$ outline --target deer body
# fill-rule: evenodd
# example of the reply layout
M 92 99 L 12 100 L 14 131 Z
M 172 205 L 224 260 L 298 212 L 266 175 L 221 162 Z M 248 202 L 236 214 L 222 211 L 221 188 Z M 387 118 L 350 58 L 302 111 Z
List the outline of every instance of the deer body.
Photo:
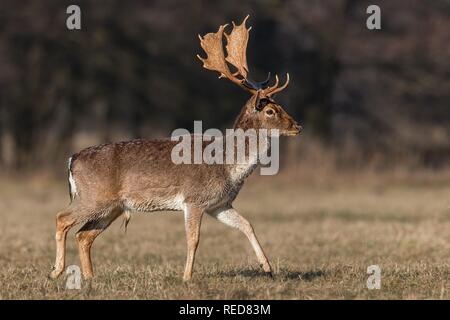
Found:
M 114 143 L 85 149 L 71 157 L 69 173 L 71 177 L 70 187 L 73 200 L 87 206 L 97 202 L 99 207 L 115 203 L 123 210 L 138 211 L 146 212 L 168 210 L 184 210 L 185 203 L 190 203 L 200 207 L 210 208 L 224 201 L 232 201 L 239 191 L 245 179 L 253 170 L 256 166 L 256 161 L 245 164 L 228 165 L 224 164 L 190 164 L 176 165 L 171 160 L 171 151 L 177 143 L 168 139 L 154 140 L 139 139 L 126 142 Z
M 228 164 L 175 164 L 171 159 L 171 153 L 177 142 L 169 139 L 152 140 L 138 139 L 131 141 L 107 144 L 85 149 L 69 158 L 69 187 L 72 201 L 68 208 L 58 213 L 56 219 L 56 259 L 54 268 L 50 276 L 56 279 L 65 269 L 65 243 L 68 230 L 75 225 L 82 224 L 81 229 L 76 233 L 83 275 L 88 279 L 93 277 L 93 272 L 90 252 L 93 241 L 102 232 L 119 216 L 124 215 L 127 223 L 131 212 L 137 211 L 146 212 L 168 210 L 179 210 L 184 212 L 187 244 L 187 258 L 183 280 L 189 280 L 192 275 L 194 259 L 198 243 L 202 216 L 206 213 L 223 223 L 242 231 L 248 238 L 264 271 L 271 274 L 271 267 L 258 241 L 250 223 L 231 206 L 246 179 L 257 166 L 259 153 L 266 150 L 249 151 L 246 163 Z M 242 109 L 235 123 L 235 129 L 278 130 L 284 135 L 297 135 L 301 128 L 271 97 L 288 85 L 278 87 L 278 76 L 274 86 L 263 88 L 261 84 L 248 80 L 245 53 L 249 30 L 245 26 L 246 18 L 240 26 L 234 26 L 230 35 L 226 35 L 228 55 L 226 61 L 237 68 L 242 79 L 231 73 L 226 64 L 222 49 L 222 35 L 224 26 L 219 27 L 219 32 L 207 34 L 201 41 L 201 45 L 208 55 L 207 59 L 200 58 L 204 63 L 205 68 L 218 71 L 225 77 L 253 94 Z M 269 148 L 269 141 L 265 141 L 264 148 Z M 202 147 L 206 147 L 209 142 L 203 142 Z

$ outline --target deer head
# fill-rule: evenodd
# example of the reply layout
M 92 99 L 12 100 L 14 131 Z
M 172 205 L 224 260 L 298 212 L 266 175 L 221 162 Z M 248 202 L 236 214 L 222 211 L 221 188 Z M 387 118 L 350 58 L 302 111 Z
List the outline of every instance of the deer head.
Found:
M 247 64 L 246 52 L 250 29 L 244 25 L 249 17 L 248 14 L 240 26 L 232 22 L 233 28 L 230 34 L 224 33 L 227 24 L 221 25 L 216 33 L 208 33 L 203 37 L 199 36 L 201 46 L 207 55 L 207 58 L 203 58 L 198 55 L 197 56 L 203 63 L 203 67 L 209 70 L 220 72 L 219 78 L 226 78 L 252 94 L 251 98 L 246 103 L 235 123 L 235 128 L 250 129 L 248 128 L 261 129 L 278 129 L 281 135 L 295 135 L 299 134 L 302 128 L 274 99 L 275 94 L 279 93 L 287 87 L 290 79 L 288 73 L 286 76 L 286 81 L 283 85 L 279 86 L 279 79 L 277 74 L 275 77 L 275 83 L 269 87 L 270 77 L 270 72 L 266 80 L 259 82 L 251 80 L 248 75 L 249 71 Z M 223 38 L 224 34 L 226 39 L 226 58 L 223 46 Z M 236 70 L 233 72 L 229 69 L 229 64 Z

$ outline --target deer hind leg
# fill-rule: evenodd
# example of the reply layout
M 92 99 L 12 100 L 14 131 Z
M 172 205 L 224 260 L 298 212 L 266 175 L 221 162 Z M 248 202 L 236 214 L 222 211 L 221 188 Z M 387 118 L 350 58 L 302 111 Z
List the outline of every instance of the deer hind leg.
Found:
M 202 217 L 203 213 L 203 209 L 197 207 L 191 206 L 186 206 L 185 213 L 185 225 L 187 245 L 187 255 L 185 269 L 183 279 L 184 281 L 188 281 L 192 278 L 193 268 L 195 258 L 195 254 L 198 246 L 201 222 Z
M 104 209 L 102 215 L 94 220 L 91 220 L 84 224 L 81 228 L 76 234 L 76 239 L 78 243 L 79 253 L 82 271 L 85 279 L 91 279 L 93 276 L 93 271 L 91 257 L 91 248 L 93 243 L 97 236 L 105 230 L 116 218 L 122 214 L 122 210 L 118 208 L 109 209 L 105 215 Z
M 67 208 L 69 209 L 59 212 L 56 216 L 56 233 L 55 237 L 56 243 L 56 257 L 54 266 L 52 271 L 49 276 L 50 278 L 55 279 L 61 275 L 64 270 L 65 266 L 65 260 L 66 240 L 67 234 L 71 227 L 72 227 L 78 222 L 76 214 L 74 212 L 73 208 Z
M 252 226 L 249 221 L 239 214 L 235 209 L 231 207 L 220 209 L 210 213 L 209 214 L 224 224 L 239 230 L 245 234 L 249 240 L 260 264 L 265 272 L 270 274 L 272 273 L 272 269 L 268 260 L 257 238 Z

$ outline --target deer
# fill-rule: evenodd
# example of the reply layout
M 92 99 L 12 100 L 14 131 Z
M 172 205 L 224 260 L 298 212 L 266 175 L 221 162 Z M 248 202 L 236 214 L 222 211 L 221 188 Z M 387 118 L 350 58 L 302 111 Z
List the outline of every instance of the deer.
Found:
M 272 267 L 258 240 L 250 222 L 239 213 L 232 204 L 242 187 L 246 178 L 252 173 L 257 165 L 257 157 L 249 157 L 249 162 L 242 164 L 174 164 L 171 160 L 171 152 L 176 142 L 163 137 L 163 139 L 139 139 L 123 142 L 114 142 L 86 148 L 70 157 L 68 163 L 68 174 L 69 190 L 71 202 L 67 208 L 56 214 L 56 256 L 55 263 L 49 277 L 56 280 L 65 270 L 66 240 L 68 231 L 76 225 L 81 225 L 75 236 L 78 245 L 79 255 L 83 277 L 88 281 L 94 276 L 91 258 L 91 248 L 95 239 L 119 217 L 123 216 L 126 226 L 133 212 L 173 211 L 184 211 L 187 252 L 183 280 L 187 281 L 192 278 L 195 255 L 199 242 L 200 228 L 203 215 L 209 215 L 226 225 L 239 230 L 247 237 L 265 274 L 272 275 Z M 267 79 L 261 82 L 250 80 L 246 57 L 250 28 L 246 28 L 247 15 L 239 26 L 232 22 L 233 27 L 230 33 L 225 32 L 226 24 L 220 26 L 217 32 L 199 36 L 201 46 L 208 57 L 197 56 L 203 63 L 203 68 L 220 73 L 219 78 L 226 78 L 252 95 L 242 108 L 234 124 L 235 129 L 278 130 L 281 136 L 297 136 L 303 128 L 274 100 L 274 95 L 284 90 L 289 85 L 289 73 L 284 84 L 279 86 L 279 77 L 275 76 L 275 83 L 269 86 L 270 72 Z

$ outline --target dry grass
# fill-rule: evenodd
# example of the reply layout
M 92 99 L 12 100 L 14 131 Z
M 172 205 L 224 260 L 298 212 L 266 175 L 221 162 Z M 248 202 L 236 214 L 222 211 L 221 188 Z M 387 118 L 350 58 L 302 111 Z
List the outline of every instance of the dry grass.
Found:
M 181 280 L 185 255 L 185 246 L 182 214 L 174 213 L 134 214 L 126 235 L 120 227 L 120 221 L 115 222 L 94 244 L 93 257 L 97 275 L 90 288 L 84 282 L 82 290 L 65 290 L 65 277 L 56 281 L 46 279 L 54 258 L 54 214 L 68 203 L 66 182 L 52 182 L 48 179 L 31 180 L 4 178 L 0 180 L 0 299 L 254 299 L 450 299 L 450 178 L 440 175 L 418 175 L 414 178 L 355 174 L 328 176 L 324 173 L 310 177 L 294 170 L 289 176 L 265 177 L 255 176 L 247 183 L 235 204 L 236 208 L 252 222 L 275 270 L 275 279 L 267 278 L 260 272 L 249 243 L 243 235 L 220 224 L 209 217 L 204 219 L 193 282 L 185 284 Z M 366 268 L 374 263 L 382 268 L 382 286 L 380 290 L 368 290 L 365 285 L 367 277 Z M 68 264 L 79 264 L 73 230 L 68 237 Z

